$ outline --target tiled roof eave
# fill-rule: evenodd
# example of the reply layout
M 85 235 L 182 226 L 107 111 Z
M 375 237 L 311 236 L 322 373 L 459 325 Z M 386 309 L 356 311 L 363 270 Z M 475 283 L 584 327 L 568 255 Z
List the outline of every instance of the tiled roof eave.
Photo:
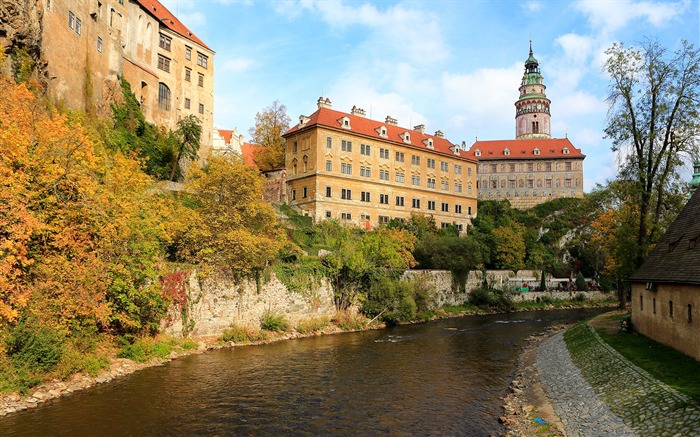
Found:
M 688 280 L 681 279 L 655 278 L 651 277 L 635 276 L 628 278 L 628 282 L 633 283 L 643 283 L 652 282 L 660 284 L 667 284 L 690 285 L 700 285 L 700 279 L 686 279 Z
M 557 160 L 584 159 L 586 155 L 561 155 L 553 156 L 537 155 L 519 156 L 511 155 L 509 156 L 492 156 L 486 157 L 482 156 L 474 158 L 478 161 L 503 160 L 533 160 L 531 159 L 540 160 Z

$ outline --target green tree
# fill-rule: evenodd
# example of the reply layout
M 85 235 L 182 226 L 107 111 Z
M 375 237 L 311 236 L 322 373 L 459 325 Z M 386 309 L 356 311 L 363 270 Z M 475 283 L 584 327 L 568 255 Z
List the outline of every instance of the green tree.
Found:
M 493 234 L 496 242 L 496 264 L 498 268 L 517 270 L 524 268 L 525 252 L 525 243 L 522 234 L 522 230 L 520 226 L 508 227 L 502 226 L 493 230 Z
M 633 200 L 638 206 L 634 254 L 636 267 L 640 265 L 652 244 L 660 235 L 659 220 L 666 205 L 669 189 L 678 178 L 677 170 L 682 164 L 682 156 L 693 147 L 700 131 L 700 121 L 698 117 L 698 102 L 700 98 L 700 52 L 685 40 L 680 49 L 673 53 L 653 39 L 647 39 L 638 47 L 625 48 L 622 43 L 615 43 L 606 53 L 608 57 L 604 69 L 610 77 L 609 116 L 605 130 L 606 136 L 612 140 L 612 150 L 621 153 L 623 160 L 619 177 L 635 182 Z
M 177 124 L 177 128 L 174 134 L 177 141 L 177 153 L 174 158 L 170 175 L 170 180 L 175 181 L 177 172 L 179 168 L 181 159 L 192 161 L 196 160 L 200 145 L 200 141 L 202 130 L 201 122 L 195 115 L 191 114 L 178 120 Z
M 289 130 L 291 120 L 286 112 L 286 106 L 279 103 L 276 99 L 272 105 L 257 113 L 255 119 L 255 126 L 249 129 L 251 141 L 257 145 L 254 154 L 254 161 L 260 170 L 269 170 L 282 167 L 284 166 L 284 145 L 285 141 L 282 135 Z

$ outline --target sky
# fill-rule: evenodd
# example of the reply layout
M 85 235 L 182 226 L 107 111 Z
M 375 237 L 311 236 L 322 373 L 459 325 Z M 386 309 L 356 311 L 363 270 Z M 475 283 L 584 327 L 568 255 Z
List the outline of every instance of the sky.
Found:
M 639 45 L 646 38 L 654 38 L 671 51 L 679 49 L 684 39 L 697 46 L 700 42 L 700 0 L 657 1 L 615 0 L 507 0 L 357 1 L 343 0 L 159 0 L 214 51 L 215 85 L 214 124 L 219 129 L 236 129 L 248 139 L 256 114 L 276 101 L 286 106 L 293 127 L 301 116 L 315 112 L 318 97 L 330 98 L 334 109 L 349 113 L 353 105 L 366 110 L 368 117 L 383 121 L 388 114 L 397 119 L 399 126 L 409 128 L 424 123 L 427 132 L 443 131 L 450 142 L 470 146 L 477 140 L 515 139 L 515 103 L 531 41 L 551 102 L 552 137 L 567 138 L 584 153 L 584 191 L 589 190 L 617 176 L 617 158 L 603 132 L 608 112 L 609 79 L 603 72 L 606 50 L 616 41 L 628 46 Z M 681 175 L 688 181 L 693 174 L 690 163 Z

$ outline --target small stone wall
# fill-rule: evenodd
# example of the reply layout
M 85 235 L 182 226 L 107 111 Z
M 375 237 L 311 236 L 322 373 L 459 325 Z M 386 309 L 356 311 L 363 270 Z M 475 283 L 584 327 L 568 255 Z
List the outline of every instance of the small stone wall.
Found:
M 189 335 L 198 336 L 219 335 L 233 324 L 243 326 L 259 327 L 262 316 L 267 310 L 276 315 L 283 315 L 292 327 L 302 319 L 325 316 L 331 318 L 335 313 L 335 309 L 332 289 L 325 281 L 302 294 L 288 291 L 286 286 L 273 275 L 270 280 L 263 284 L 258 291 L 255 281 L 249 280 L 236 281 L 222 276 L 207 278 L 201 282 L 194 272 L 189 278 L 188 291 L 191 303 L 190 308 L 190 320 L 194 323 Z M 175 336 L 183 336 L 182 317 L 177 308 L 171 308 L 169 323 L 164 323 L 163 332 Z

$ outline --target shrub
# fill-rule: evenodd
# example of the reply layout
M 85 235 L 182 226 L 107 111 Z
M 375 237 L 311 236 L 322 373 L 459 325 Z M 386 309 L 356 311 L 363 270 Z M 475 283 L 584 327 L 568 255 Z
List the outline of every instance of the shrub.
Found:
M 247 326 L 241 326 L 232 324 L 231 327 L 225 330 L 222 335 L 222 340 L 228 342 L 243 343 L 264 340 L 267 338 L 267 333 L 258 329 Z
M 327 326 L 330 322 L 329 318 L 322 315 L 322 317 L 314 317 L 306 319 L 299 321 L 296 327 L 297 331 L 304 334 L 312 333 L 320 331 Z
M 578 293 L 574 298 L 575 301 L 578 302 L 584 302 L 586 299 L 586 295 L 583 293 Z
M 580 271 L 577 276 L 575 281 L 576 289 L 580 291 L 588 291 L 588 285 L 582 273 Z
M 469 295 L 469 303 L 475 306 L 483 308 L 485 307 L 498 310 L 499 311 L 511 311 L 514 307 L 511 293 L 504 290 L 499 290 L 494 288 L 481 286 L 483 287 L 473 290 Z
M 154 358 L 158 358 L 162 359 L 167 357 L 177 345 L 177 341 L 171 339 L 171 340 L 158 341 L 150 337 L 144 337 L 140 338 L 137 338 L 133 343 L 124 345 L 118 352 L 117 355 L 120 358 L 124 358 L 143 363 L 148 361 Z
M 46 327 L 40 326 L 35 322 L 21 321 L 14 329 L 6 340 L 6 346 L 7 354 L 11 359 L 15 367 L 20 368 L 24 367 L 30 372 L 36 371 L 41 372 L 47 372 L 53 370 L 60 361 L 63 353 L 64 336 L 58 332 Z
M 261 320 L 261 325 L 262 329 L 269 331 L 279 332 L 283 332 L 289 330 L 289 324 L 283 315 L 277 315 L 269 311 L 266 311 L 263 316 Z
M 341 329 L 345 331 L 351 331 L 363 329 L 368 323 L 368 319 L 361 314 L 356 312 L 349 309 L 337 311 L 332 321 Z

